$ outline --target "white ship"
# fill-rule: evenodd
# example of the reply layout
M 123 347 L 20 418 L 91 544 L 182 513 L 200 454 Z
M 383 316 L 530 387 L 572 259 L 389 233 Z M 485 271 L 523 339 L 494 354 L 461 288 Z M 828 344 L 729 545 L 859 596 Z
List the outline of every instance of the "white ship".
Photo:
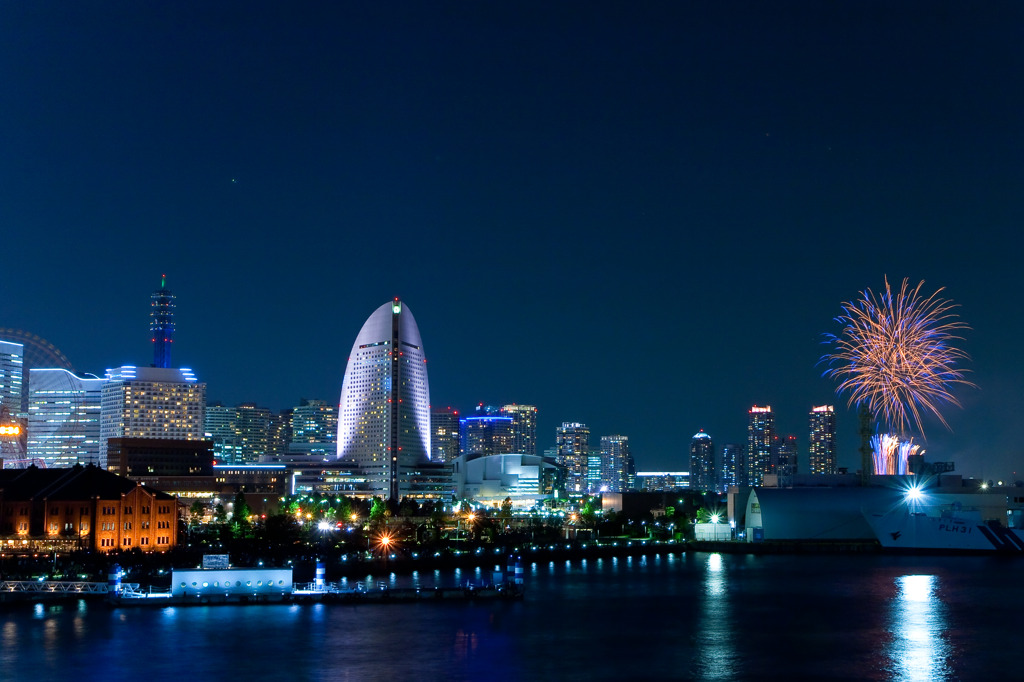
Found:
M 964 509 L 957 503 L 940 509 L 930 508 L 933 513 L 929 514 L 917 507 L 911 500 L 891 510 L 883 512 L 864 512 L 864 516 L 883 548 L 897 550 L 927 550 L 957 552 L 991 552 L 1024 553 L 1024 531 L 984 522 L 979 511 L 972 509 Z

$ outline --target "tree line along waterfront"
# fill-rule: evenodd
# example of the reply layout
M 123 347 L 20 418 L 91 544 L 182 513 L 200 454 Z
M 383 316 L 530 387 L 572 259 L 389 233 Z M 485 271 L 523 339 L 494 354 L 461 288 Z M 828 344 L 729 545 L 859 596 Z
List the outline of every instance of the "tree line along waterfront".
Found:
M 199 566 L 205 554 L 227 554 L 234 566 L 292 566 L 296 582 L 312 581 L 316 562 L 325 562 L 328 580 L 420 570 L 504 565 L 509 555 L 538 560 L 678 551 L 693 537 L 693 523 L 718 512 L 717 496 L 687 491 L 666 495 L 664 505 L 641 511 L 602 511 L 599 497 L 585 497 L 573 502 L 523 511 L 514 509 L 510 499 L 497 507 L 480 508 L 464 500 L 451 506 L 405 499 L 398 503 L 377 498 L 370 500 L 339 495 L 315 494 L 282 497 L 259 514 L 240 492 L 233 500 L 194 501 L 179 519 L 178 546 L 165 553 L 144 553 L 138 548 L 102 553 L 83 549 L 67 552 L 1 553 L 0 576 L 1 580 L 105 580 L 109 567 L 117 562 L 125 572 L 125 581 L 158 587 L 169 585 L 170 569 Z

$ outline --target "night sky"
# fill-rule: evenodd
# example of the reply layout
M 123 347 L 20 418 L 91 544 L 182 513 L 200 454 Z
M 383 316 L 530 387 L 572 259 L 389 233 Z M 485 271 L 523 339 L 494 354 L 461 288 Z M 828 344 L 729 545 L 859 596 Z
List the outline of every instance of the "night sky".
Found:
M 702 428 L 719 444 L 745 440 L 749 405 L 772 404 L 780 431 L 798 435 L 804 472 L 810 406 L 840 401 L 817 363 L 842 301 L 906 277 L 959 303 L 974 389 L 955 389 L 965 408 L 945 410 L 952 432 L 926 421 L 928 459 L 955 462 L 960 473 L 994 479 L 1024 478 L 1023 407 L 1021 228 L 1024 216 L 1024 3 L 731 2 L 61 3 L 0 3 L 0 326 L 29 330 L 56 344 L 82 373 L 149 361 L 148 299 L 164 272 L 178 301 L 174 365 L 191 367 L 208 386 L 209 400 L 258 403 L 278 411 L 305 397 L 338 400 L 348 349 L 373 309 L 399 295 L 416 317 L 425 343 L 433 405 L 537 404 L 540 446 L 550 447 L 561 421 L 585 421 L 594 435 L 628 434 L 639 469 L 687 470 L 689 438 Z M 839 414 L 840 465 L 858 466 L 855 413 Z

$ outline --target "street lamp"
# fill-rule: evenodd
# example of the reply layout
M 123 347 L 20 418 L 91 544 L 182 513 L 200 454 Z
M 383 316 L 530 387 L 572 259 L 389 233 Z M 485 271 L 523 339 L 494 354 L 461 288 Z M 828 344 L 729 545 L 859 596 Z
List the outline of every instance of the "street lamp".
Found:
M 390 549 L 391 545 L 395 542 L 394 537 L 385 532 L 378 537 L 378 548 L 380 548 L 384 555 L 384 559 L 385 571 L 387 571 L 387 567 Z

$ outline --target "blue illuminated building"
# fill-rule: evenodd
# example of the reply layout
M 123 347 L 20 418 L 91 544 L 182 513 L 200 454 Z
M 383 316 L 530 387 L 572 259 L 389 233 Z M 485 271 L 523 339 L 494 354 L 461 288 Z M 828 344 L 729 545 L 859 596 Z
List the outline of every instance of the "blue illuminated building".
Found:
M 175 296 L 166 287 L 166 275 L 161 278 L 161 288 L 154 292 L 151 297 L 150 328 L 153 346 L 153 368 L 171 368 L 171 348 L 174 330 L 173 313 Z

